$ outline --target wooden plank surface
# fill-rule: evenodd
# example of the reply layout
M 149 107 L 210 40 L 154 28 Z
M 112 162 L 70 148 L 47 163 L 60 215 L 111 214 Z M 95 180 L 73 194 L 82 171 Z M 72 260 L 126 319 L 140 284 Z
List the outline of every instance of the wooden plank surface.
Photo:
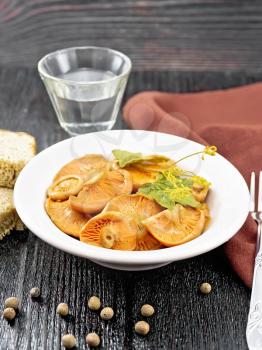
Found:
M 237 0 L 132 0 L 101 0 L 97 1 L 71 0 L 1 0 L 0 5 L 0 64 L 16 66 L 35 66 L 40 57 L 47 53 L 64 47 L 86 45 L 109 46 L 122 51 L 130 56 L 136 70 L 165 70 L 169 69 L 182 70 L 254 70 L 261 69 L 262 46 L 261 42 L 262 32 L 262 2 L 258 0 L 251 1 Z
M 167 91 L 196 91 L 229 87 L 261 80 L 262 34 L 262 3 L 258 0 L 160 0 L 111 0 L 0 0 L 0 128 L 28 131 L 37 137 L 39 151 L 68 136 L 59 126 L 36 70 L 37 61 L 46 53 L 64 47 L 84 45 L 109 46 L 124 52 L 131 57 L 134 67 L 127 90 L 126 98 L 141 90 L 157 89 Z M 154 271 L 134 273 L 130 272 L 118 272 L 100 267 L 86 260 L 71 256 L 47 245 L 28 232 L 14 234 L 0 243 L 0 306 L 9 295 L 16 295 L 22 299 L 22 308 L 16 321 L 10 326 L 1 317 L 0 322 L 0 350 L 46 350 L 61 349 L 61 336 L 68 330 L 76 335 L 79 349 L 85 349 L 84 338 L 89 330 L 98 331 L 102 337 L 102 349 L 116 350 L 141 349 L 152 350 L 189 349 L 239 350 L 246 349 L 245 332 L 250 292 L 231 270 L 220 249 L 197 258 L 182 261 Z M 156 308 L 156 314 L 150 321 L 152 333 L 144 339 L 134 334 L 133 325 L 139 318 L 139 307 L 146 302 L 151 302 Z M 89 311 L 86 306 L 86 298 L 93 294 L 99 295 L 105 304 L 113 306 L 116 311 L 115 319 L 107 323 L 99 321 L 98 315 Z M 65 320 L 59 318 L 55 312 L 57 304 L 64 301 L 70 304 L 70 316 Z M 205 297 L 197 293 L 199 284 L 207 279 L 213 286 L 213 293 Z M 42 291 L 42 300 L 33 302 L 27 295 L 32 286 L 39 286 Z M 119 118 L 116 128 L 125 127 Z
M 239 350 L 246 349 L 245 332 L 250 293 L 227 264 L 220 249 L 196 258 L 178 262 L 154 271 L 138 272 L 119 272 L 100 267 L 86 260 L 69 255 L 49 246 L 35 237 L 32 233 L 25 232 L 13 234 L 0 243 L 0 305 L 3 305 L 4 299 L 13 294 L 22 299 L 22 307 L 18 317 L 10 327 L 4 319 L 0 318 L 0 350 L 16 350 L 41 349 L 46 350 L 61 349 L 61 336 L 69 331 L 76 335 L 79 349 L 85 349 L 84 336 L 91 330 L 97 331 L 102 337 L 102 349 L 116 350 L 137 349 L 145 350 L 200 349 Z M 36 136 L 40 150 L 67 136 L 59 127 L 55 116 L 43 86 L 34 69 L 24 68 L 0 68 L 0 128 L 29 131 Z M 158 89 L 172 91 L 194 91 L 227 87 L 254 81 L 260 77 L 256 74 L 243 75 L 222 73 L 135 72 L 131 76 L 127 91 L 126 98 L 143 89 Z M 134 323 L 140 319 L 139 309 L 144 302 L 152 303 L 156 309 L 156 314 L 150 321 L 152 330 L 149 336 L 143 339 L 133 332 Z M 98 315 L 89 311 L 86 305 L 86 298 L 94 294 L 99 295 L 105 305 L 113 306 L 116 311 L 116 317 L 108 323 L 100 321 Z M 58 302 L 68 302 L 70 307 L 70 316 L 65 320 L 58 317 L 55 310 Z M 214 291 L 208 296 L 199 295 L 198 286 L 202 281 L 210 281 Z M 29 290 L 34 286 L 39 286 L 42 291 L 41 301 L 32 301 L 28 296 Z

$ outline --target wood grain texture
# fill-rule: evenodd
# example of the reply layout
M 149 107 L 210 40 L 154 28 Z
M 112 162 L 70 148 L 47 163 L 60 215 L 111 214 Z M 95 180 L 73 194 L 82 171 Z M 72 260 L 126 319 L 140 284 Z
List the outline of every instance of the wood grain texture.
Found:
M 113 350 L 126 350 L 130 349 L 143 350 L 171 350 L 175 349 L 196 350 L 242 350 L 246 349 L 245 332 L 249 303 L 250 292 L 232 271 L 219 249 L 199 257 L 175 263 L 154 271 L 138 272 L 118 272 L 100 267 L 84 259 L 69 255 L 49 246 L 28 232 L 12 234 L 0 243 L 0 305 L 3 305 L 4 299 L 12 294 L 22 298 L 22 307 L 18 317 L 11 326 L 4 320 L 0 318 L 0 349 L 7 350 L 54 350 L 61 350 L 61 336 L 68 331 L 74 333 L 77 339 L 79 349 L 86 349 L 84 338 L 88 331 L 97 331 L 102 337 L 102 349 Z M 2 68 L 0 70 L 0 128 L 29 131 L 36 136 L 40 150 L 68 136 L 60 128 L 43 86 L 35 69 L 23 68 Z M 260 74 L 244 74 L 213 72 L 147 72 L 133 72 L 127 89 L 126 98 L 141 90 L 148 89 L 157 89 L 171 91 L 195 91 L 222 88 L 248 83 L 261 79 Z M 133 331 L 134 323 L 140 319 L 139 310 L 142 304 L 147 302 L 155 306 L 156 314 L 150 321 L 152 331 L 147 338 L 138 337 Z M 98 315 L 87 310 L 86 299 L 93 294 L 100 296 L 104 305 L 111 305 L 116 310 L 116 317 L 110 322 L 100 321 Z M 70 317 L 64 320 L 56 315 L 56 307 L 59 302 L 67 302 L 70 307 Z M 212 283 L 213 291 L 209 296 L 199 295 L 198 286 L 203 280 Z M 42 291 L 41 301 L 32 301 L 28 295 L 30 289 L 38 285 Z M 119 120 L 118 127 L 124 126 Z
M 67 332 L 72 332 L 77 337 L 79 349 L 85 349 L 84 336 L 90 331 L 97 331 L 102 337 L 102 349 L 239 349 L 246 349 L 244 333 L 248 308 L 248 292 L 234 276 L 218 252 L 194 259 L 176 263 L 153 272 L 139 273 L 129 273 L 110 271 L 94 265 L 86 260 L 70 256 L 48 246 L 30 234 L 14 234 L 1 244 L 1 305 L 7 295 L 16 295 L 22 298 L 22 306 L 20 314 L 12 326 L 8 325 L 5 320 L 0 321 L 1 349 L 61 349 L 61 336 Z M 141 305 L 146 302 L 150 303 L 156 307 L 156 315 L 150 320 L 151 332 L 147 338 L 141 338 L 134 334 L 133 327 L 135 322 L 140 319 L 139 312 Z M 86 309 L 86 298 L 93 294 L 99 295 L 105 305 L 110 305 L 117 311 L 113 322 L 101 322 L 97 314 Z M 70 305 L 70 316 L 65 320 L 57 316 L 55 312 L 56 306 L 63 301 Z M 208 296 L 203 296 L 198 293 L 198 284 L 207 279 L 212 284 L 214 291 Z M 42 293 L 42 300 L 32 302 L 28 295 L 30 288 L 36 285 L 40 286 Z
M 252 70 L 261 69 L 262 46 L 261 42 L 262 30 L 262 4 L 260 0 L 251 1 L 237 0 L 226 1 L 222 0 L 118 0 L 111 1 L 105 0 L 94 1 L 68 0 L 1 0 L 0 5 L 0 63 L 10 66 L 36 66 L 37 60 L 47 53 L 64 47 L 89 45 L 108 46 L 121 50 L 131 57 L 135 70 L 166 70 L 170 69 L 183 70 Z

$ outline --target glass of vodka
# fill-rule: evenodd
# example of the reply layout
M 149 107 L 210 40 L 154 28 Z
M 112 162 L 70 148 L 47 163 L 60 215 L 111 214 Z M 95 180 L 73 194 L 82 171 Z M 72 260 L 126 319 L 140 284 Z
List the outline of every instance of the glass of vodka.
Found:
M 108 48 L 96 47 L 74 47 L 56 51 L 45 56 L 38 62 L 38 70 L 48 93 L 60 124 L 70 135 L 77 135 L 97 131 L 107 130 L 112 128 L 116 120 L 132 65 L 130 59 L 122 53 Z

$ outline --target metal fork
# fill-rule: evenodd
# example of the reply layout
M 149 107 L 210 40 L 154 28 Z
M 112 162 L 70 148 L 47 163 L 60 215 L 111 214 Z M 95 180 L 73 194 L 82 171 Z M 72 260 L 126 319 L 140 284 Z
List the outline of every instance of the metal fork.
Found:
M 258 200 L 256 208 L 255 201 L 256 188 L 255 183 L 255 174 L 253 171 L 251 175 L 250 188 L 250 213 L 253 219 L 257 222 L 258 226 L 257 234 L 256 255 L 255 261 L 253 281 L 251 297 L 246 334 L 248 346 L 250 350 L 257 350 L 262 349 L 262 247 L 261 243 L 262 225 L 262 171 L 260 171 L 259 180 Z

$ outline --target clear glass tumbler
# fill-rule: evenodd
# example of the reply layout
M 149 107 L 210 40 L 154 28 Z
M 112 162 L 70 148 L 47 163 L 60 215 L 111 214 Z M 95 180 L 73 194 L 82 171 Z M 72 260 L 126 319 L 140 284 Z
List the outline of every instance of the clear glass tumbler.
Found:
M 132 65 L 130 59 L 122 53 L 111 49 L 99 47 L 74 47 L 56 51 L 45 56 L 38 62 L 38 71 L 44 83 L 58 118 L 60 125 L 71 135 L 76 135 L 96 131 L 111 129 L 115 123 Z

